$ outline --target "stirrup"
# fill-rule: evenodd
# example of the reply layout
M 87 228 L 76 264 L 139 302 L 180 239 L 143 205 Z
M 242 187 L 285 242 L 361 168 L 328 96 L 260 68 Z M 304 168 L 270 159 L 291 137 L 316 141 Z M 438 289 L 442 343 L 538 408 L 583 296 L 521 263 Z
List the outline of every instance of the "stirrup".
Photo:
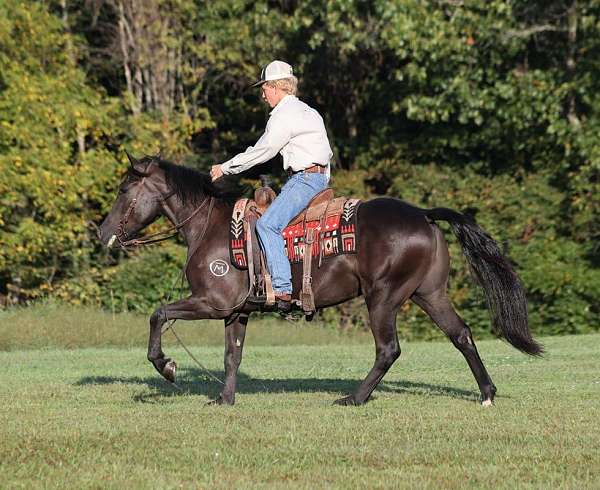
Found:
M 293 306 L 291 301 L 287 301 L 279 299 L 276 299 L 275 304 L 269 305 L 265 308 L 267 297 L 266 295 L 260 295 L 258 296 L 251 296 L 247 298 L 246 302 L 253 305 L 259 306 L 264 311 L 273 311 L 281 313 L 286 314 L 292 311 Z
M 256 296 L 249 296 L 246 301 L 247 303 L 261 306 L 265 304 L 267 300 L 267 296 L 265 295 L 258 295 Z

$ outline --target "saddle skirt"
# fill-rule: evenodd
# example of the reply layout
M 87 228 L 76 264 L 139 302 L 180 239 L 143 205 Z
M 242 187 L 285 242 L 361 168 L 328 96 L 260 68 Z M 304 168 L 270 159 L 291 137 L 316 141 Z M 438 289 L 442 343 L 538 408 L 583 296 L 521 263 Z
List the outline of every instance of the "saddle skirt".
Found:
M 287 257 L 292 264 L 303 261 L 305 244 L 312 238 L 312 258 L 319 257 L 325 259 L 342 254 L 356 253 L 356 212 L 361 200 L 344 197 L 333 198 L 333 189 L 326 189 L 314 197 L 309 206 L 289 222 L 282 232 Z M 236 202 L 231 218 L 229 247 L 231 263 L 239 269 L 246 270 L 248 266 L 247 231 L 250 220 L 259 218 L 266 210 L 276 195 L 269 187 L 262 187 L 255 192 L 255 199 L 241 199 Z

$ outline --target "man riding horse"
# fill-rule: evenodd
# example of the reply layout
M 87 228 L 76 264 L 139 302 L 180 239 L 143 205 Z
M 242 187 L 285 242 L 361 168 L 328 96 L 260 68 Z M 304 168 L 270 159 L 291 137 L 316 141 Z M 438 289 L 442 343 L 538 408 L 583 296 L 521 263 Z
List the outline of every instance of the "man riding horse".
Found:
M 256 230 L 266 257 L 267 265 L 272 278 L 277 310 L 284 312 L 290 311 L 292 288 L 290 263 L 285 253 L 281 232 L 291 219 L 303 210 L 315 195 L 328 186 L 332 153 L 323 120 L 317 111 L 297 98 L 297 80 L 290 65 L 282 61 L 274 60 L 262 70 L 261 79 L 251 86 L 261 86 L 263 99 L 272 109 L 264 133 L 254 145 L 222 164 L 212 166 L 211 177 L 214 181 L 225 175 L 236 174 L 269 160 L 279 152 L 283 158 L 283 167 L 290 177 L 276 198 L 256 224 Z M 254 298 L 255 303 L 265 302 L 262 298 Z
M 316 111 L 294 96 L 296 81 L 288 64 L 276 61 L 266 67 L 259 82 L 264 98 L 273 109 L 264 134 L 254 147 L 211 170 L 211 176 L 156 157 L 130 158 L 130 167 L 121 184 L 111 211 L 100 226 L 100 238 L 108 248 L 116 244 L 124 248 L 159 240 L 133 238 L 162 215 L 174 225 L 166 231 L 179 231 L 187 244 L 188 254 L 184 272 L 191 291 L 189 296 L 157 308 L 150 318 L 148 360 L 165 379 L 175 382 L 177 364 L 162 351 L 162 329 L 168 320 L 222 319 L 225 327 L 224 388 L 213 404 L 234 404 L 237 379 L 249 316 L 262 308 L 247 301 L 252 285 L 249 272 L 230 266 L 230 224 L 236 204 L 214 181 L 224 174 L 237 173 L 271 158 L 281 151 L 285 168 L 291 174 L 281 193 L 262 216 L 257 227 L 267 255 L 281 309 L 290 308 L 290 266 L 283 250 L 280 232 L 328 182 L 331 152 L 322 119 Z M 491 406 L 497 391 L 482 361 L 468 325 L 455 311 L 447 291 L 450 268 L 449 249 L 438 222 L 449 223 L 473 275 L 485 294 L 494 330 L 516 348 L 530 355 L 540 355 L 544 349 L 532 337 L 528 325 L 527 301 L 525 291 L 512 265 L 495 241 L 470 217 L 446 208 L 422 209 L 392 197 L 379 197 L 362 202 L 356 211 L 355 252 L 331 257 L 313 272 L 311 285 L 317 311 L 360 296 L 364 297 L 375 345 L 375 359 L 372 368 L 353 392 L 335 401 L 339 405 L 360 405 L 367 402 L 375 388 L 401 353 L 395 317 L 409 299 L 420 307 L 445 334 L 464 357 L 479 387 L 482 405 Z

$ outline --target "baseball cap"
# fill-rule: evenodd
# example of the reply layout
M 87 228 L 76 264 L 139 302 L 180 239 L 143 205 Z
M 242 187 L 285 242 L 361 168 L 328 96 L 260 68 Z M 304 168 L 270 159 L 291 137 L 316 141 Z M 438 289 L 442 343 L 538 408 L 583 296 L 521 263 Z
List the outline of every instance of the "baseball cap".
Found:
M 293 71 L 292 66 L 285 62 L 279 60 L 275 60 L 268 64 L 261 72 L 260 80 L 259 80 L 251 86 L 254 87 L 261 85 L 267 81 L 269 81 L 281 79 L 288 78 L 293 76 Z

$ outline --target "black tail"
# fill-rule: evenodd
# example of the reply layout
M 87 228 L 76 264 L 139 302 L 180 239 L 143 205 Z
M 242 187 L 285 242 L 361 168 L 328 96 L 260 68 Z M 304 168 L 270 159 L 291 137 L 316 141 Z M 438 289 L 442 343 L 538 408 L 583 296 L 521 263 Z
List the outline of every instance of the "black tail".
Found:
M 495 331 L 503 336 L 511 345 L 524 352 L 531 355 L 540 355 L 543 351 L 542 346 L 532 339 L 528 326 L 527 303 L 523 287 L 517 275 L 508 261 L 502 254 L 496 242 L 481 228 L 471 219 L 462 214 L 447 208 L 436 208 L 425 211 L 428 218 L 434 221 L 441 220 L 449 223 L 461 246 L 474 278 L 484 291 L 489 309 L 492 317 L 492 325 Z

